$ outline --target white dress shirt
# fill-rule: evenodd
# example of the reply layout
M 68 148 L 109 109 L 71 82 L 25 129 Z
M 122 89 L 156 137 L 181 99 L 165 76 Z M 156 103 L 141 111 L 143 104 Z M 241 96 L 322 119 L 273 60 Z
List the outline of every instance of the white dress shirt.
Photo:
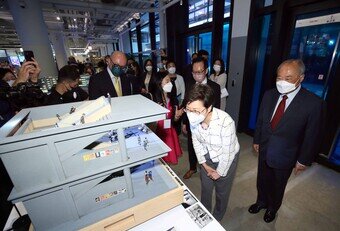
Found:
M 176 74 L 176 78 L 175 82 L 177 93 L 177 97 L 180 103 L 184 100 L 185 92 L 185 85 L 183 77 L 180 75 Z
M 199 84 L 207 84 L 207 78 L 205 76 L 205 79 Z M 198 82 L 195 83 L 198 84 Z
M 113 85 L 114 86 L 115 86 L 115 82 L 114 84 L 115 78 L 118 78 L 118 81 L 120 85 L 120 89 L 122 89 L 121 85 L 121 81 L 120 77 L 117 77 L 113 75 L 109 67 L 107 67 L 107 70 L 111 78 Z
M 192 138 L 193 144 L 195 151 L 199 164 L 202 164 L 206 162 L 205 155 L 209 153 L 211 160 L 216 163 L 218 162 L 218 166 L 216 170 L 220 176 L 226 176 L 235 156 L 239 151 L 240 148 L 236 134 L 235 124 L 232 118 L 225 112 L 217 108 L 213 108 L 211 119 L 208 129 L 204 129 L 201 125 L 194 127 L 191 126 Z
M 301 89 L 301 85 L 299 85 L 295 90 L 287 94 L 281 94 L 279 98 L 275 107 L 275 110 L 273 112 L 271 119 L 272 119 L 276 111 L 279 104 L 283 98 L 283 95 L 286 95 L 287 97 L 285 105 L 285 112 L 286 110 L 294 98 L 300 90 Z
M 144 81 L 145 86 L 147 91 L 149 91 L 149 85 L 151 77 L 151 74 L 147 73 Z

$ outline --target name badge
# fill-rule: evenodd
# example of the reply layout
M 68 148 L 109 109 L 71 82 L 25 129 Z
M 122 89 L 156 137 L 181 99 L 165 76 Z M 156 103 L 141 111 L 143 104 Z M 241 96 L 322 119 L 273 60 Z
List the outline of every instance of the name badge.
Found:
M 164 122 L 164 129 L 169 129 L 171 126 L 171 120 L 169 119 L 165 119 Z

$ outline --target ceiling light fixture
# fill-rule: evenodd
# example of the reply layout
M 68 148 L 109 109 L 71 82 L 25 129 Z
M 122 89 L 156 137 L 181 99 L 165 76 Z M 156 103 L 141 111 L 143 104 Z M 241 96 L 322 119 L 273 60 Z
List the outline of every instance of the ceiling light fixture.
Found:
M 58 20 L 62 19 L 58 16 L 55 18 Z

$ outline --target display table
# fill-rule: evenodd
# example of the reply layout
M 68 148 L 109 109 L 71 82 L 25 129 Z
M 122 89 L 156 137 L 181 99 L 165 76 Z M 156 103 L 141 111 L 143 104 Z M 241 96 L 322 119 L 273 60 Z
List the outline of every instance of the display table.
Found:
M 167 170 L 177 181 L 181 186 L 184 192 L 183 204 L 175 207 L 145 222 L 137 226 L 133 227 L 130 231 L 154 231 L 156 226 L 158 230 L 177 230 L 175 231 L 184 230 L 182 231 L 191 230 L 193 231 L 198 230 L 208 230 L 221 231 L 225 230 L 220 224 L 206 209 L 187 187 L 179 178 L 168 165 L 164 164 Z M 12 211 L 8 219 L 4 230 L 10 230 L 12 224 L 19 216 L 13 206 Z M 22 203 L 17 203 L 17 207 L 22 216 L 27 213 Z M 33 229 L 32 225 L 30 230 L 34 230 Z

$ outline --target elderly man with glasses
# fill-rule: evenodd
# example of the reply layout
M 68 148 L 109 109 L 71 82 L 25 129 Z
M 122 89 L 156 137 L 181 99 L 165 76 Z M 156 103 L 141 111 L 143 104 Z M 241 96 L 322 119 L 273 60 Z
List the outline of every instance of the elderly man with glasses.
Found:
M 126 69 L 127 60 L 126 55 L 122 52 L 116 51 L 112 53 L 109 59 L 107 59 L 107 68 L 97 74 L 90 77 L 89 86 L 89 99 L 96 99 L 101 96 L 112 97 L 117 97 L 122 96 L 131 95 L 133 91 L 132 86 L 130 79 L 126 76 L 126 72 L 127 68 Z

